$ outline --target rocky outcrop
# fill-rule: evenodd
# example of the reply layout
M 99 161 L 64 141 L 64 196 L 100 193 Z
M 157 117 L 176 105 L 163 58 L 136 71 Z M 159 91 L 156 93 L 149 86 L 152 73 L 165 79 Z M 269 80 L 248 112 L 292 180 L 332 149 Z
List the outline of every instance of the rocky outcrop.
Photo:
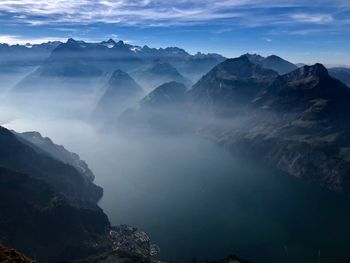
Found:
M 0 126 L 0 161 L 2 167 L 17 172 L 29 175 L 33 177 L 44 181 L 57 191 L 63 194 L 68 198 L 82 200 L 92 202 L 97 202 L 102 196 L 104 190 L 91 182 L 91 179 L 84 175 L 73 166 L 53 157 L 49 152 L 44 151 L 35 145 L 19 137 L 12 132 Z
M 5 247 L 0 244 L 0 262 L 5 263 L 34 263 L 34 261 L 33 261 L 16 250 L 14 249 Z
M 91 182 L 93 182 L 95 178 L 94 174 L 89 168 L 86 162 L 80 159 L 80 156 L 67 150 L 64 146 L 55 144 L 51 139 L 47 137 L 43 137 L 39 132 L 29 132 L 17 133 L 13 132 L 18 136 L 29 142 L 39 148 L 43 151 L 49 154 L 56 159 L 62 162 L 70 165 L 75 168 Z

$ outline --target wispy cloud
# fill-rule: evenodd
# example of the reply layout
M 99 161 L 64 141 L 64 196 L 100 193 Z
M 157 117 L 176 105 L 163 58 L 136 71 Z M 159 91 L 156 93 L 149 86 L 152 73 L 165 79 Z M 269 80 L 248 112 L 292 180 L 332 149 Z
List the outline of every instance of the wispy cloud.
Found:
M 301 23 L 320 24 L 336 22 L 332 14 L 325 13 L 315 14 L 315 10 L 324 3 L 328 5 L 331 9 L 350 7 L 350 2 L 342 0 L 317 0 L 318 6 L 310 0 L 310 2 L 298 0 L 283 1 L 271 0 L 175 0 L 171 1 L 165 0 L 78 0 L 74 1 L 70 0 L 0 0 L 0 11 L 12 15 L 12 19 L 20 23 L 26 23 L 35 26 L 58 23 L 67 24 L 113 23 L 140 26 L 164 26 L 197 24 L 216 21 L 225 20 L 242 25 L 252 26 L 263 25 L 261 22 L 281 23 Z M 302 8 L 313 12 L 307 13 L 290 13 L 289 8 Z M 279 15 L 270 12 L 275 8 L 280 10 L 284 9 L 287 14 Z
M 0 43 L 15 44 L 24 44 L 29 43 L 34 44 L 38 44 L 46 42 L 55 41 L 63 41 L 67 40 L 63 38 L 49 37 L 31 38 L 30 38 L 17 35 L 0 35 Z
M 291 17 L 294 21 L 299 22 L 305 23 L 320 24 L 328 24 L 333 22 L 334 20 L 333 16 L 330 14 L 312 14 L 302 13 L 298 13 L 296 14 L 292 14 Z

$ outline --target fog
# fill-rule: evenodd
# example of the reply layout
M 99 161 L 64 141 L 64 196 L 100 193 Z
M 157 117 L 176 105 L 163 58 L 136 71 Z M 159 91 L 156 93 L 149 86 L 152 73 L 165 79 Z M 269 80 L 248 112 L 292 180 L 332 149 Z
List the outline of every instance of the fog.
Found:
M 350 206 L 347 199 L 266 167 L 254 161 L 242 159 L 229 153 L 224 149 L 203 138 L 193 134 L 163 134 L 141 131 L 131 134 L 118 131 L 100 132 L 89 121 L 89 113 L 94 109 L 94 94 L 70 93 L 63 92 L 55 96 L 32 94 L 12 94 L 10 100 L 8 94 L 1 97 L 0 118 L 1 124 L 8 128 L 18 131 L 38 131 L 52 139 L 55 143 L 64 145 L 68 150 L 78 153 L 89 165 L 96 176 L 95 182 L 104 188 L 104 196 L 99 203 L 109 217 L 112 224 L 124 223 L 138 227 L 148 232 L 154 242 L 160 246 L 162 258 L 186 262 L 194 257 L 216 259 L 233 254 L 248 258 L 254 262 L 294 262 L 303 263 L 318 262 L 320 252 L 325 263 L 333 259 L 344 260 L 347 255 L 346 242 L 350 232 L 348 224 L 350 217 Z

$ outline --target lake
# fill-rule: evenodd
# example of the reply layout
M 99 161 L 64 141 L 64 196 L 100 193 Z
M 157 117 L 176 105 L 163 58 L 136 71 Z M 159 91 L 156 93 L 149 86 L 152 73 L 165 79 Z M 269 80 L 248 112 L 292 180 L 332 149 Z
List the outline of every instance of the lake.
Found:
M 97 133 L 87 124 L 73 120 L 63 120 L 57 119 L 17 119 L 6 126 L 20 130 L 38 130 L 58 143 L 65 145 L 67 149 L 79 153 L 82 158 L 87 161 L 96 176 L 96 183 L 104 187 L 104 197 L 99 203 L 109 217 L 112 224 L 128 224 L 144 229 L 161 249 L 160 258 L 182 262 L 188 262 L 192 257 L 211 259 L 220 259 L 233 253 L 257 263 L 325 263 L 348 262 L 350 258 L 350 200 L 295 178 L 259 164 L 255 161 L 243 160 L 206 140 L 191 136 L 175 136 L 171 137 L 150 135 L 130 136 Z

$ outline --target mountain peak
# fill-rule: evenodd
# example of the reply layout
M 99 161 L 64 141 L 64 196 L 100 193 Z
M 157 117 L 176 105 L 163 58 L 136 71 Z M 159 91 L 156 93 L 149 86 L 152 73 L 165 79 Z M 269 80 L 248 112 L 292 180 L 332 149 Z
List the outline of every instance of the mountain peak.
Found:
M 78 42 L 72 38 L 69 38 L 66 43 L 69 44 L 74 44 Z
M 275 72 L 271 70 L 261 68 L 259 65 L 255 64 L 252 63 L 247 56 L 243 56 L 236 58 L 232 59 L 228 59 L 217 66 L 215 69 L 217 72 L 217 74 L 237 77 L 240 78 L 248 78 L 266 75 L 270 76 L 275 75 Z
M 117 42 L 116 45 L 119 46 L 123 46 L 126 44 L 121 40 Z
M 143 106 L 150 106 L 154 107 L 167 106 L 167 107 L 177 103 L 183 102 L 185 98 L 186 86 L 183 84 L 175 81 L 171 81 L 161 85 L 155 89 L 139 102 Z
M 328 71 L 322 64 L 318 63 L 314 64 L 316 65 L 308 66 L 304 66 L 286 75 L 292 75 L 295 77 L 299 78 L 316 77 L 329 77 Z
M 113 44 L 117 43 L 111 38 L 106 42 L 109 43 L 115 43 Z
M 262 56 L 258 54 L 254 53 L 254 54 L 247 53 L 241 56 L 247 57 L 250 61 L 251 62 L 257 64 L 261 63 L 265 58 Z
M 112 75 L 110 81 L 113 81 L 117 79 L 131 79 L 131 77 L 125 72 L 119 69 L 117 70 L 115 70 Z

